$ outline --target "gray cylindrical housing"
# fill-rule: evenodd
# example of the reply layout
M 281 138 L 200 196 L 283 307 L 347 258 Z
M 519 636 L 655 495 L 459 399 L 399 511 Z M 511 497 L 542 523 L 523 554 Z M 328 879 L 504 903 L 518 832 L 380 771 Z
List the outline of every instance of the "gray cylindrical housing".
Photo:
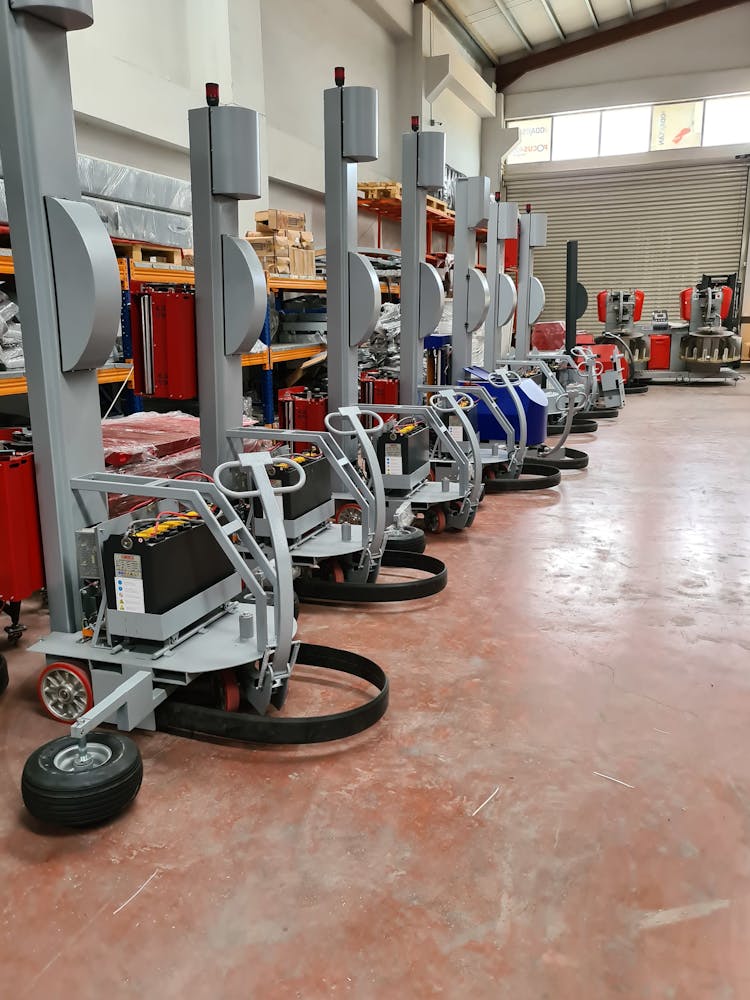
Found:
M 360 87 L 345 87 L 342 92 L 342 153 L 344 158 L 353 162 L 364 162 L 373 161 L 378 158 L 378 97 L 376 88 Z
M 240 107 L 228 106 L 210 108 L 212 172 L 212 191 L 214 195 L 229 197 L 238 200 L 259 198 L 261 194 L 259 136 L 259 117 L 256 111 Z
M 442 188 L 445 178 L 445 156 L 446 140 L 445 133 L 441 131 L 419 132 L 418 139 L 418 156 L 417 185 L 421 188 Z

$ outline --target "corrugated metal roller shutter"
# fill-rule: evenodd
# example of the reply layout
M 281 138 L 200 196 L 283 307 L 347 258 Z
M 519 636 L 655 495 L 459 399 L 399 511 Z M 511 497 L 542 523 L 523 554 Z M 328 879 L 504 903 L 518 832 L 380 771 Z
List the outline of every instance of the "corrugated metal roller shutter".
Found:
M 514 176 L 507 179 L 507 199 L 549 214 L 547 246 L 535 252 L 535 272 L 546 289 L 545 320 L 564 319 L 566 242 L 571 239 L 579 240 L 579 279 L 589 292 L 589 306 L 578 329 L 597 329 L 596 294 L 603 289 L 642 288 L 646 294 L 644 316 L 657 308 L 664 308 L 675 318 L 679 312 L 679 292 L 697 281 L 702 273 L 736 272 L 739 268 L 748 176 L 746 163 L 716 163 L 693 166 L 654 167 L 612 171 L 589 171 L 579 175 Z

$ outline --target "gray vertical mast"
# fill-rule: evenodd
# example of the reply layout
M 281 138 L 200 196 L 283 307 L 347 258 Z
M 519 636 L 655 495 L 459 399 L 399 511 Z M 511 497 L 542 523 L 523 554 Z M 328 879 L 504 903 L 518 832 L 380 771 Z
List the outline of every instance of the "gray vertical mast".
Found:
M 332 413 L 342 406 L 358 404 L 358 346 L 370 337 L 378 321 L 381 299 L 379 282 L 370 262 L 357 252 L 357 163 L 376 160 L 378 155 L 377 90 L 364 87 L 345 87 L 344 68 L 338 66 L 335 71 L 335 86 L 324 93 L 325 188 L 328 354 L 328 407 Z
M 219 106 L 218 85 L 206 84 L 207 107 L 189 110 L 190 161 L 195 264 L 196 321 L 202 464 L 208 473 L 233 457 L 226 432 L 242 425 L 242 352 L 249 352 L 262 331 L 267 300 L 264 272 L 250 243 L 238 237 L 240 200 L 261 197 L 258 112 L 235 106 Z
M 420 132 L 418 115 L 411 119 L 412 131 L 402 136 L 402 211 L 401 234 L 401 297 L 400 372 L 400 404 L 414 404 L 418 403 L 417 388 L 423 381 L 423 353 L 422 340 L 436 331 L 441 318 L 444 299 L 442 283 L 436 269 L 425 262 L 426 248 L 426 207 L 427 191 L 442 188 L 445 171 L 445 133 L 436 131 Z
M 66 31 L 87 28 L 93 23 L 92 0 L 1 0 L 0 9 L 0 136 L 18 296 L 21 312 L 51 628 L 71 632 L 79 629 L 81 618 L 76 552 L 76 530 L 106 518 L 106 500 L 98 494 L 73 495 L 70 484 L 73 477 L 103 470 L 104 465 L 96 368 L 106 363 L 114 344 L 120 313 L 120 279 L 112 243 L 93 206 L 83 202 L 78 178 Z

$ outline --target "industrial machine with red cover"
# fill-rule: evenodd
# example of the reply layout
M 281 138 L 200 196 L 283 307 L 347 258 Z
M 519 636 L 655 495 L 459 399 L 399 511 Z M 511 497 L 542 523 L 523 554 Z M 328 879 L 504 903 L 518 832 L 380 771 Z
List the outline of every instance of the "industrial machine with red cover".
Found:
M 25 628 L 20 622 L 21 601 L 44 587 L 44 573 L 33 455 L 30 451 L 18 452 L 12 446 L 12 432 L 2 431 L 0 454 L 0 611 L 10 616 L 10 625 L 4 627 L 11 643 L 17 642 Z
M 196 398 L 198 394 L 195 321 L 195 296 L 192 289 L 177 287 L 160 288 L 144 284 L 132 294 L 131 307 L 132 344 L 134 375 L 134 386 L 136 393 L 152 398 L 182 400 Z

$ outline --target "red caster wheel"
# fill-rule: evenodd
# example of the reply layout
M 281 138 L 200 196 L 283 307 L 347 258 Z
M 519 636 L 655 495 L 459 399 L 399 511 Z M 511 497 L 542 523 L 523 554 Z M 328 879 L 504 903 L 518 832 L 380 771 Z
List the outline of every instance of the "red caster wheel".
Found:
M 425 523 L 427 531 L 436 534 L 444 532 L 447 525 L 447 518 L 445 512 L 439 508 L 432 508 L 425 516 Z
M 336 523 L 348 523 L 358 525 L 362 524 L 362 512 L 358 503 L 346 503 L 339 507 L 336 513 L 335 518 Z
M 234 712 L 238 711 L 240 704 L 240 687 L 234 669 L 229 668 L 218 672 L 215 678 L 216 683 L 217 707 L 224 711 L 230 712 Z
M 48 664 L 42 671 L 37 682 L 37 694 L 44 710 L 51 718 L 64 723 L 71 723 L 93 707 L 94 702 L 93 691 L 88 670 L 78 665 L 61 661 Z

